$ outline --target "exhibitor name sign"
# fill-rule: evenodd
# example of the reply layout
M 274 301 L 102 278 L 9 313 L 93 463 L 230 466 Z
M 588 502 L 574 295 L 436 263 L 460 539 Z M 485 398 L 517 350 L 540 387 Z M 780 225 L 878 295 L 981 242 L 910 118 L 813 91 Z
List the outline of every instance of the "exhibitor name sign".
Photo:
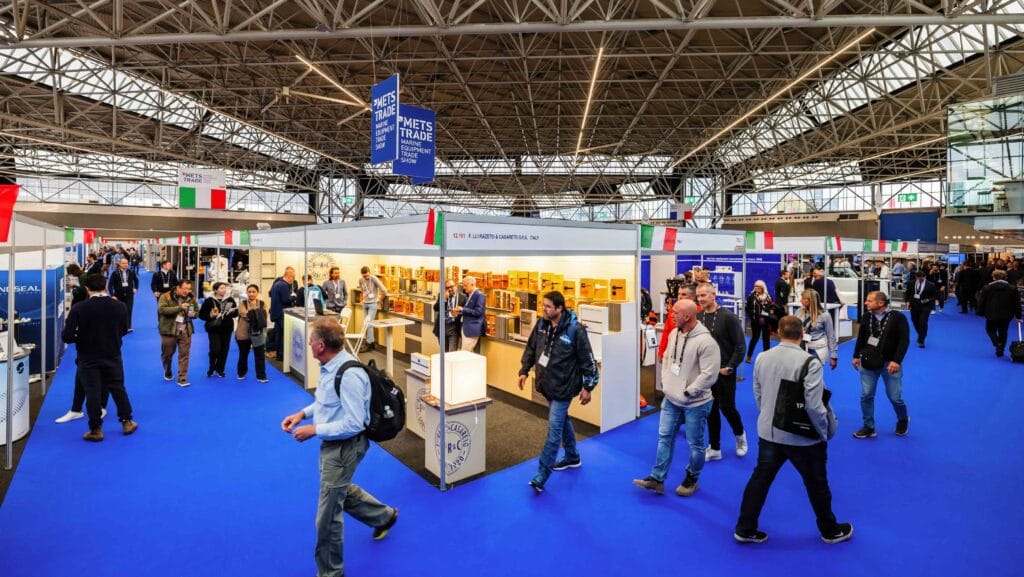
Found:
M 446 250 L 479 250 L 533 253 L 547 251 L 574 252 L 579 254 L 635 251 L 637 247 L 637 234 L 635 229 L 571 227 L 501 224 L 486 222 L 464 222 L 454 220 L 445 222 Z

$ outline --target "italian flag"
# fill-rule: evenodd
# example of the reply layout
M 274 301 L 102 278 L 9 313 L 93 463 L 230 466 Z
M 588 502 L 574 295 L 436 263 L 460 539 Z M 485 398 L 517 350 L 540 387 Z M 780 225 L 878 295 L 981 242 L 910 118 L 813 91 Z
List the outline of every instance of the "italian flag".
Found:
M 225 189 L 212 189 L 192 187 L 179 187 L 179 208 L 214 209 L 226 210 L 227 193 Z
M 192 235 L 182 235 L 178 237 L 178 245 L 190 245 L 195 243 L 196 236 Z
M 683 203 L 679 205 L 677 217 L 678 219 L 688 221 L 693 221 L 693 205 L 688 203 Z
M 92 244 L 96 238 L 96 229 L 81 229 L 65 228 L 65 242 L 71 244 Z
M 842 249 L 841 237 L 827 237 L 827 247 L 828 251 L 833 252 L 840 252 L 844 249 Z
M 248 230 L 225 230 L 223 240 L 224 244 L 231 245 L 248 245 L 250 242 L 250 234 Z
M 892 252 L 900 252 L 905 253 L 909 252 L 909 242 L 897 239 L 893 244 Z
M 864 240 L 864 252 L 892 252 L 893 242 L 882 240 Z
M 676 245 L 678 234 L 678 229 L 673 227 L 658 227 L 651 225 L 641 225 L 641 248 L 672 252 L 676 250 Z
M 444 221 L 443 212 L 437 212 L 433 209 L 429 209 L 427 222 L 425 231 L 424 244 L 431 245 L 440 246 L 444 235 Z
M 747 231 L 745 235 L 745 247 L 749 250 L 769 250 L 774 249 L 774 234 L 770 231 Z

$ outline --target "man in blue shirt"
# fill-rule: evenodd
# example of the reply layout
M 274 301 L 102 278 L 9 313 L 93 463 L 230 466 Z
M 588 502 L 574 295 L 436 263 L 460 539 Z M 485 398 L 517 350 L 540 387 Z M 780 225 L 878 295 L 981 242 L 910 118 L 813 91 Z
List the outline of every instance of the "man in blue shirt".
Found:
M 322 441 L 320 452 L 320 493 L 316 518 L 317 540 L 314 553 L 318 577 L 339 577 L 344 575 L 343 554 L 343 514 L 347 513 L 361 522 L 374 528 L 373 538 L 383 539 L 397 520 L 398 510 L 383 504 L 351 481 L 370 444 L 364 432 L 369 422 L 370 384 L 366 371 L 355 367 L 344 372 L 337 393 L 335 387 L 335 374 L 345 363 L 357 359 L 343 350 L 345 335 L 343 329 L 333 319 L 321 318 L 312 323 L 308 344 L 321 367 L 314 403 L 285 418 L 280 426 L 301 443 L 317 435 Z M 302 421 L 312 417 L 314 425 L 298 426 Z

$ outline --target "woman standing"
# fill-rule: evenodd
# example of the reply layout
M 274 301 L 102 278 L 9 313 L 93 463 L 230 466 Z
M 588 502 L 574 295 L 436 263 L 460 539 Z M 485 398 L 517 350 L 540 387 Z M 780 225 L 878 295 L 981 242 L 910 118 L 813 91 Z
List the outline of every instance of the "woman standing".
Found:
M 819 296 L 816 290 L 810 289 L 804 291 L 801 296 L 801 307 L 795 315 L 803 321 L 804 344 L 808 352 L 816 354 L 823 365 L 828 362 L 833 371 L 837 365 L 838 343 L 831 316 L 822 309 Z
M 240 304 L 235 337 L 239 350 L 239 356 L 237 366 L 237 376 L 238 380 L 244 380 L 248 369 L 248 355 L 251 348 L 253 352 L 257 381 L 261 383 L 269 382 L 266 376 L 265 348 L 266 340 L 266 320 L 269 313 L 265 302 L 259 299 L 259 287 L 252 283 L 246 290 L 247 299 Z
M 769 341 L 773 314 L 775 310 L 775 306 L 763 280 L 757 280 L 754 285 L 754 290 L 748 297 L 746 304 L 747 317 L 751 328 L 751 339 L 747 351 L 746 362 L 751 363 L 752 355 L 759 337 L 762 341 L 764 351 L 768 350 L 771 346 Z
M 215 374 L 221 378 L 225 377 L 225 365 L 230 346 L 230 337 L 234 329 L 233 319 L 238 313 L 236 304 L 233 298 L 227 295 L 228 284 L 222 282 L 216 282 L 213 286 L 213 295 L 206 298 L 199 313 L 199 318 L 205 321 L 205 328 L 208 334 L 209 342 L 209 368 L 206 376 L 211 377 Z

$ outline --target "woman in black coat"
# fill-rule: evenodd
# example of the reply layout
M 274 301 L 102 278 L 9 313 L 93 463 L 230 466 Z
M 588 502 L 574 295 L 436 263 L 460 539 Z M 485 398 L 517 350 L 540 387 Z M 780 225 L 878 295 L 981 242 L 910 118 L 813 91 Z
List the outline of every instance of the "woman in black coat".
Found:
M 225 366 L 230 346 L 231 335 L 234 331 L 234 319 L 238 313 L 237 305 L 232 297 L 227 295 L 228 284 L 222 282 L 218 282 L 213 285 L 213 294 L 205 299 L 198 316 L 204 321 L 209 340 L 209 368 L 206 376 L 211 378 L 215 374 L 221 378 L 225 377 Z

